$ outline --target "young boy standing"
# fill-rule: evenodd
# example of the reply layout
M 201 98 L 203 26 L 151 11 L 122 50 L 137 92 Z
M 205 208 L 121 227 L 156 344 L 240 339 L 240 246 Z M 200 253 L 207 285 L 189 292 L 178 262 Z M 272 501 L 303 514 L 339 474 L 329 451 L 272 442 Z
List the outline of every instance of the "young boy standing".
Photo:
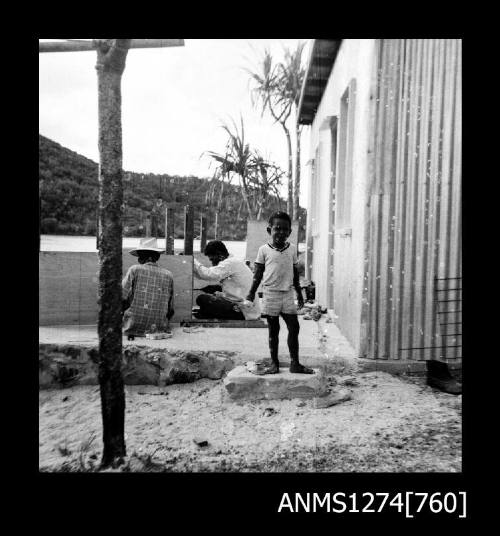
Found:
M 279 345 L 279 315 L 283 317 L 288 329 L 288 337 L 287 341 L 291 359 L 290 372 L 312 374 L 313 370 L 299 363 L 299 347 L 298 336 L 300 327 L 297 316 L 297 307 L 294 300 L 294 288 L 296 293 L 299 308 L 303 307 L 304 303 L 299 281 L 297 250 L 295 246 L 287 241 L 291 233 L 291 220 L 288 214 L 283 212 L 276 212 L 269 219 L 269 224 L 267 228 L 271 241 L 259 248 L 255 263 L 253 283 L 246 299 L 253 302 L 255 298 L 255 294 L 261 282 L 263 283 L 263 300 L 262 315 L 267 317 L 269 336 L 269 345 L 272 363 L 267 372 L 271 374 L 279 373 L 278 349 Z

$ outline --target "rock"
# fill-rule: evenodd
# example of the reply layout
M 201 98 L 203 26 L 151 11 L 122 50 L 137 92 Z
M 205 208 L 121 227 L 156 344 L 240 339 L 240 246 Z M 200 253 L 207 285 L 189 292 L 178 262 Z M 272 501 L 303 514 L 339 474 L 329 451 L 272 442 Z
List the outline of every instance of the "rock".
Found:
M 167 385 L 175 383 L 190 383 L 196 381 L 202 377 L 200 369 L 201 367 L 199 357 L 189 353 L 182 357 L 178 357 L 171 359 L 162 359 L 160 362 L 160 381 L 161 385 Z
M 266 367 L 264 363 L 259 361 L 260 362 L 252 361 L 247 361 L 245 365 L 247 370 L 253 374 L 258 375 L 262 375 L 266 374 Z
M 69 345 L 65 345 L 39 344 L 39 388 L 42 389 L 56 386 L 61 387 L 66 387 L 77 384 L 95 385 L 98 384 L 98 370 L 97 366 L 91 359 L 90 352 L 83 348 Z
M 244 366 L 237 366 L 229 372 L 224 380 L 224 384 L 227 391 L 232 399 L 258 400 L 261 399 L 287 399 L 300 398 L 307 399 L 321 396 L 327 392 L 327 385 L 326 378 L 319 369 L 314 369 L 316 374 L 301 374 L 291 373 L 287 370 L 281 369 L 279 374 L 269 374 L 258 376 L 247 371 Z
M 45 389 L 51 387 L 58 382 L 53 372 L 49 361 L 45 359 L 39 359 L 39 389 Z
M 214 352 L 209 352 L 202 360 L 200 370 L 201 375 L 210 379 L 220 379 L 230 370 L 235 367 L 232 359 L 226 354 Z
M 343 377 L 339 377 L 338 379 L 338 383 L 339 385 L 348 386 L 357 386 L 359 385 L 359 381 L 353 376 L 347 376 Z
M 174 383 L 191 383 L 201 378 L 220 379 L 235 366 L 231 357 L 235 352 L 191 352 L 179 351 L 171 353 L 163 349 L 153 349 L 142 346 L 130 345 L 123 348 L 122 367 L 125 385 L 155 385 L 162 386 Z M 44 389 L 52 387 L 66 387 L 72 385 L 98 385 L 99 352 L 96 347 L 86 348 L 68 345 L 39 344 L 39 388 Z
M 145 357 L 142 356 L 140 350 L 135 347 L 125 347 L 123 350 L 123 360 L 124 364 L 123 369 L 123 373 L 124 383 L 128 385 L 158 385 L 160 374 L 160 368 L 158 364 L 147 361 Z
M 206 438 L 199 436 L 195 436 L 193 439 L 194 442 L 200 447 L 204 447 L 208 446 L 208 441 Z
M 352 394 L 349 390 L 345 389 L 339 389 L 332 392 L 326 396 L 314 398 L 314 405 L 315 409 L 323 409 L 340 403 L 352 399 Z

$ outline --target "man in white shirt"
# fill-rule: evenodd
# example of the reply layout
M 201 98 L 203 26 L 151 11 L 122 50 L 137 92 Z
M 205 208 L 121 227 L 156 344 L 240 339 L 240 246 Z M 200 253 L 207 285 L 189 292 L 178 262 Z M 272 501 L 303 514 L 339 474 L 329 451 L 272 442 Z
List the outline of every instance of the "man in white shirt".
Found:
M 250 269 L 243 260 L 238 260 L 228 253 L 227 249 L 223 242 L 215 240 L 208 242 L 203 252 L 209 259 L 213 266 L 209 268 L 204 266 L 194 258 L 194 275 L 200 279 L 211 281 L 211 285 L 221 285 L 223 291 L 217 291 L 212 294 L 203 293 L 197 297 L 196 302 L 200 309 L 197 314 L 197 318 L 211 318 L 245 320 L 255 320 L 260 318 L 260 308 L 259 301 L 248 303 L 245 299 L 253 283 L 253 275 Z

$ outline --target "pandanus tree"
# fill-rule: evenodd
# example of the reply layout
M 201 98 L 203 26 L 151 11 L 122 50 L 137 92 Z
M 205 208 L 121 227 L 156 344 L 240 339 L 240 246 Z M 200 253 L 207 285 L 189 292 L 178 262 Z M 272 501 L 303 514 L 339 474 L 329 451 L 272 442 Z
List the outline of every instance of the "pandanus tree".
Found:
M 234 177 L 237 177 L 240 191 L 250 219 L 260 219 L 262 215 L 262 209 L 270 194 L 276 195 L 279 200 L 279 189 L 284 172 L 275 164 L 263 158 L 258 151 L 252 149 L 245 139 L 244 120 L 240 118 L 241 131 L 238 128 L 233 120 L 231 129 L 226 123 L 222 127 L 226 132 L 228 136 L 224 154 L 211 151 L 204 153 L 211 158 L 216 164 L 214 176 L 221 184 L 220 195 L 222 200 L 222 193 L 225 181 L 231 183 Z
M 287 211 L 292 217 L 293 209 L 293 176 L 292 153 L 292 144 L 288 122 L 291 111 L 291 107 L 286 100 L 280 98 L 280 70 L 275 62 L 269 49 L 265 49 L 257 68 L 255 70 L 245 69 L 250 76 L 251 82 L 253 86 L 251 93 L 252 104 L 256 106 L 260 105 L 262 116 L 266 110 L 269 111 L 275 122 L 280 124 L 286 137 L 288 160 L 288 172 Z
M 222 127 L 228 135 L 225 153 L 219 153 L 207 150 L 206 154 L 216 162 L 217 166 L 215 172 L 215 177 L 221 181 L 221 192 L 225 181 L 231 184 L 233 176 L 237 175 L 241 188 L 241 192 L 247 208 L 250 218 L 256 218 L 250 200 L 250 187 L 249 180 L 251 153 L 250 146 L 245 140 L 245 136 L 243 120 L 244 119 L 240 118 L 241 132 L 239 132 L 234 120 L 232 120 L 234 131 L 227 125 L 223 123 Z
M 278 166 L 265 159 L 256 149 L 252 155 L 251 164 L 251 169 L 250 180 L 254 194 L 254 203 L 257 208 L 257 214 L 256 219 L 261 219 L 264 206 L 269 199 L 270 195 L 274 195 L 278 201 L 278 205 L 281 205 L 281 202 L 279 189 L 282 183 L 282 178 L 286 173 Z

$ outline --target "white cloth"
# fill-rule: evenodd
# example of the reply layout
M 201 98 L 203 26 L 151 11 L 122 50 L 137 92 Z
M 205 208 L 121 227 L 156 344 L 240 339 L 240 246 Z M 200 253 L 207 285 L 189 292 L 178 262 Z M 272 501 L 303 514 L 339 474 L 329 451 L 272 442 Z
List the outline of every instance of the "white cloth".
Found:
M 280 250 L 276 248 L 268 243 L 259 248 L 255 262 L 264 265 L 264 273 L 262 283 L 263 287 L 274 290 L 287 291 L 293 288 L 293 266 L 298 263 L 297 250 L 295 245 L 287 242 L 284 248 Z
M 248 294 L 253 282 L 253 275 L 250 269 L 244 262 L 230 255 L 216 266 L 206 267 L 194 258 L 194 273 L 198 278 L 218 283 L 222 286 L 222 297 L 238 304 L 242 313 L 247 320 L 254 320 L 260 318 L 261 312 L 258 298 L 256 298 L 251 306 L 245 306 L 241 304 Z

